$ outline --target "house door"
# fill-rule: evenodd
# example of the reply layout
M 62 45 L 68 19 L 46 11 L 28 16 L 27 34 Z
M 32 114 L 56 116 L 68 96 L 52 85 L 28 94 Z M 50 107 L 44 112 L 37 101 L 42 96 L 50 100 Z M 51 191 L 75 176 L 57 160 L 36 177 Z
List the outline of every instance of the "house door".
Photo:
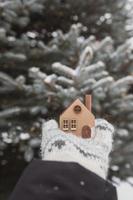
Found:
M 91 136 L 91 128 L 89 126 L 85 125 L 84 127 L 83 125 L 82 132 L 82 138 L 90 138 Z

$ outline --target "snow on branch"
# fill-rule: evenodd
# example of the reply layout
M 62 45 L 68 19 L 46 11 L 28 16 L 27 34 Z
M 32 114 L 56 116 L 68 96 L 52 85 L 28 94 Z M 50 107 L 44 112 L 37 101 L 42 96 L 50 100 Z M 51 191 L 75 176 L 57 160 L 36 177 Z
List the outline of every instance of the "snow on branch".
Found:
M 76 75 L 74 70 L 69 67 L 66 66 L 61 64 L 62 63 L 56 62 L 58 63 L 54 63 L 52 66 L 52 69 L 56 72 L 63 75 L 65 74 L 66 76 L 71 78 L 74 79 L 76 78 Z
M 81 68 L 86 66 L 90 64 L 93 58 L 93 51 L 91 47 L 89 46 L 87 46 L 83 51 L 81 54 L 80 58 L 79 59 L 79 65 Z
M 110 96 L 114 97 L 112 96 L 118 96 L 126 93 L 127 91 L 131 86 L 132 84 L 133 86 L 133 76 L 126 76 L 128 77 L 124 77 L 120 79 L 115 82 L 110 86 L 109 91 Z
M 99 87 L 106 88 L 108 88 L 113 81 L 114 81 L 113 77 L 109 76 L 106 76 L 108 77 L 103 78 L 98 81 L 93 85 L 92 89 L 95 89 Z

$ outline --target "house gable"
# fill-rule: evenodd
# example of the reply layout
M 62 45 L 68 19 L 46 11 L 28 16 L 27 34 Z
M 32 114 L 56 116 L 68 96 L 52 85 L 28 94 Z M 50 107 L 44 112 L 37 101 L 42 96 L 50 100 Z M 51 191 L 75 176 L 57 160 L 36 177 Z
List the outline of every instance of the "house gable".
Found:
M 84 104 L 78 99 L 77 99 L 67 108 L 66 109 L 60 116 L 60 117 L 64 117 L 62 116 L 66 117 L 64 116 L 67 115 L 69 113 L 74 112 L 73 109 L 76 105 L 77 105 L 81 106 L 82 110 L 82 112 L 83 112 L 87 113 L 85 114 L 88 115 L 89 118 L 90 116 L 95 119 L 94 115 L 90 112 Z
M 92 111 L 91 113 L 82 102 L 78 99 L 77 99 L 67 108 L 66 109 L 60 116 L 60 120 L 62 118 L 66 118 L 67 119 L 69 115 L 69 119 L 70 118 L 72 117 L 73 118 L 71 115 L 72 114 L 73 116 L 74 112 L 73 110 L 76 105 L 77 105 L 81 106 L 82 110 L 80 116 L 83 114 L 86 118 L 90 119 L 91 118 L 93 120 L 95 120 L 95 118 L 93 114 L 92 115 Z M 79 117 L 78 116 L 80 115 L 75 113 L 75 116 Z

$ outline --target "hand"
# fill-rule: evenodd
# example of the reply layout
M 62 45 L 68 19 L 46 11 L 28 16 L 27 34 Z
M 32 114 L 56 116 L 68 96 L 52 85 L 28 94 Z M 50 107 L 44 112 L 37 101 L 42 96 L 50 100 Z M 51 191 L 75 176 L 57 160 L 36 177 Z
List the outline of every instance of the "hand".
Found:
M 112 137 L 114 132 L 114 128 L 113 127 L 110 123 L 103 119 L 96 119 L 95 122 L 95 127 L 91 129 L 92 134 L 92 138 L 84 138 L 78 137 L 74 135 L 71 133 L 66 133 L 59 129 L 58 126 L 57 122 L 55 120 L 51 120 L 42 124 L 42 135 L 41 152 L 42 160 L 64 161 L 65 162 L 76 162 L 83 166 L 84 167 L 92 171 L 103 178 L 106 179 L 109 163 L 109 159 L 108 157 L 110 152 L 112 148 Z

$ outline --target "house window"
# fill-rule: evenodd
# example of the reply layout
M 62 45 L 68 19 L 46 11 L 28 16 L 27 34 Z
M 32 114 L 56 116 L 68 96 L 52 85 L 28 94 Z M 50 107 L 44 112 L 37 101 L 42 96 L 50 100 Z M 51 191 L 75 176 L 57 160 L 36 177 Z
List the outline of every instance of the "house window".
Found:
M 63 130 L 69 130 L 69 120 L 63 120 Z
M 75 113 L 80 113 L 81 111 L 81 107 L 78 105 L 77 104 L 74 108 Z
M 75 119 L 74 119 L 72 120 L 71 121 L 71 130 L 76 130 L 77 128 L 77 124 Z

